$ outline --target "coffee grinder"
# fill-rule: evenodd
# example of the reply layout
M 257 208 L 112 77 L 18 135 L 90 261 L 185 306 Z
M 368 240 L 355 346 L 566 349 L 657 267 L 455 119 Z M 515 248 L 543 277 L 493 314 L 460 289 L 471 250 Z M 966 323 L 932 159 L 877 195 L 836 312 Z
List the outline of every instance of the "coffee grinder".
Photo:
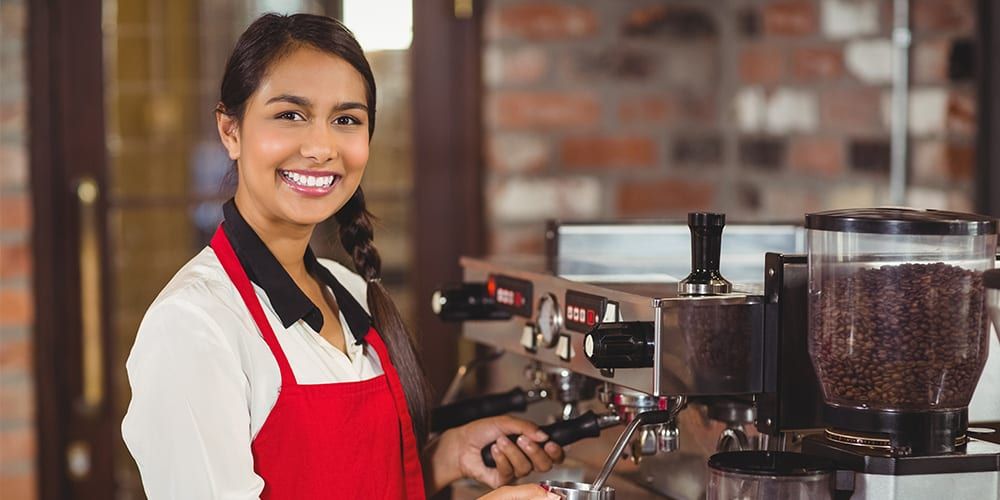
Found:
M 960 498 L 997 499 L 1000 493 L 1000 447 L 996 425 L 969 427 L 968 405 L 985 364 L 990 336 L 984 272 L 994 267 L 997 241 L 997 220 L 974 215 L 932 210 L 888 209 L 832 210 L 807 215 L 808 261 L 809 354 L 823 394 L 825 432 L 804 438 L 802 452 L 832 460 L 838 468 L 837 490 L 849 498 Z

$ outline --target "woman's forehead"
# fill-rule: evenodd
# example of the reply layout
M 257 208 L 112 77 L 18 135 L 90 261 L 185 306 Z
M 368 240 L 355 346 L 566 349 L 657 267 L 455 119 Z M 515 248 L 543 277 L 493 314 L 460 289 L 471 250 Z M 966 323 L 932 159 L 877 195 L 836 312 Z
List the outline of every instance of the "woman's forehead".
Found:
M 272 63 L 257 89 L 257 98 L 264 102 L 278 95 L 291 95 L 304 97 L 318 105 L 324 103 L 353 101 L 365 103 L 367 94 L 365 82 L 360 72 L 344 59 L 339 56 L 308 47 L 299 47 Z

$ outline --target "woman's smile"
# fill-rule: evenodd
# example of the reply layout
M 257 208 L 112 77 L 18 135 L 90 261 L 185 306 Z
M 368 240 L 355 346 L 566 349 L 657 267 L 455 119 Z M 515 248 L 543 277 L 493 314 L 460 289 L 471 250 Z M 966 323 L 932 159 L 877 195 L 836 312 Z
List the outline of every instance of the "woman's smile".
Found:
M 308 196 L 323 196 L 332 192 L 342 178 L 342 176 L 333 172 L 325 172 L 305 170 L 277 170 L 278 176 L 289 188 L 298 193 Z

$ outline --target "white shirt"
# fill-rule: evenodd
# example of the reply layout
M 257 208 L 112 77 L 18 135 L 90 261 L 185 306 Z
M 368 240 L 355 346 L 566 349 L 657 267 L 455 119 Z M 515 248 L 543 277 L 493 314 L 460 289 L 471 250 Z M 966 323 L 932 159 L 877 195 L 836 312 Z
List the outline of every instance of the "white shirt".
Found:
M 187 263 L 172 279 L 146 312 L 126 365 L 133 396 L 121 427 L 124 441 L 139 467 L 145 492 L 150 499 L 257 499 L 265 483 L 254 471 L 251 444 L 277 400 L 281 380 L 278 365 L 238 293 L 209 246 Z M 357 344 L 342 311 L 339 319 L 345 335 L 346 354 L 331 345 L 301 319 L 286 330 L 263 290 L 254 284 L 258 299 L 299 384 L 318 384 L 367 380 L 383 373 L 375 350 Z M 366 284 L 362 278 L 334 261 L 319 260 L 367 311 Z

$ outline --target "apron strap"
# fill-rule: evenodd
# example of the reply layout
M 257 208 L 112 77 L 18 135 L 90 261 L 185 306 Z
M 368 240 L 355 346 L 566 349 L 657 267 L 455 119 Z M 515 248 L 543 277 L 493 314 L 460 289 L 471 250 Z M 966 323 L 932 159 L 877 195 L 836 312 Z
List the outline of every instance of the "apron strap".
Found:
M 285 355 L 265 314 L 255 292 L 254 288 L 220 224 L 211 241 L 211 246 L 230 279 L 237 289 L 243 301 L 271 351 L 279 367 L 282 386 L 289 386 L 298 385 Z
M 420 499 L 425 498 L 425 489 L 421 462 L 412 420 L 398 374 L 390 360 L 387 349 L 378 332 L 372 327 L 368 332 L 366 338 L 371 346 L 377 352 L 385 374 L 398 416 L 402 435 L 404 473 L 408 499 Z

